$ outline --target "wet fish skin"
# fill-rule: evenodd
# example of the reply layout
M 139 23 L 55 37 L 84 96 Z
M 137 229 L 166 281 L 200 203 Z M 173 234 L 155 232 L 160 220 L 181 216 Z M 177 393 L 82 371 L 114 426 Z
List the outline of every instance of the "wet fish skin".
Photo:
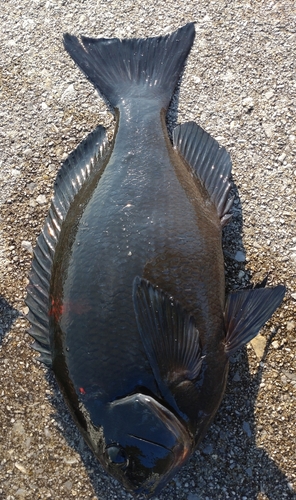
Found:
M 173 133 L 173 147 L 169 139 L 165 122 L 166 111 L 194 38 L 194 24 L 189 24 L 169 36 L 143 40 L 93 39 L 82 37 L 82 46 L 75 36 L 65 35 L 65 48 L 90 80 L 115 109 L 117 124 L 113 143 L 109 145 L 103 128 L 99 127 L 83 142 L 64 164 L 57 179 L 54 199 L 35 251 L 27 297 L 32 335 L 42 360 L 52 368 L 72 414 L 84 437 L 104 467 L 130 491 L 151 496 L 159 491 L 188 459 L 203 437 L 219 406 L 225 390 L 230 354 L 254 337 L 282 300 L 285 287 L 266 288 L 236 292 L 225 299 L 224 264 L 221 239 L 222 227 L 229 219 L 230 159 L 224 148 L 193 122 L 178 126 Z

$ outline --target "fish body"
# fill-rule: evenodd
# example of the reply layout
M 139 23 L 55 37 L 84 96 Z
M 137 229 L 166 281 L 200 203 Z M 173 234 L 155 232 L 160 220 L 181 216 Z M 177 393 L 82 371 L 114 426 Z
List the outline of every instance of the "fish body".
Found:
M 100 127 L 90 134 L 64 164 L 57 179 L 53 202 L 35 251 L 27 300 L 30 311 L 31 331 L 43 361 L 52 368 L 74 418 L 86 440 L 104 467 L 133 493 L 156 494 L 187 460 L 199 444 L 219 406 L 225 390 L 230 354 L 254 336 L 280 303 L 284 293 L 284 286 L 238 292 L 225 299 L 224 264 L 222 248 L 222 227 L 230 218 L 229 212 L 232 202 L 229 198 L 231 163 L 227 152 L 212 138 L 193 122 L 178 126 L 173 133 L 173 145 L 169 138 L 165 120 L 167 108 L 194 38 L 194 24 L 189 24 L 169 36 L 140 40 L 97 39 L 82 38 L 82 46 L 75 37 L 65 35 L 65 47 L 78 65 L 115 109 L 117 124 L 113 141 L 109 145 L 104 128 Z

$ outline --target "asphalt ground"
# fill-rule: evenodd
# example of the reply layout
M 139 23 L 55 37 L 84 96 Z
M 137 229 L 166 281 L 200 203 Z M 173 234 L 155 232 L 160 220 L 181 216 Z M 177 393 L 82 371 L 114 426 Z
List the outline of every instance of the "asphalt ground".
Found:
M 111 138 L 114 128 L 113 118 L 103 101 L 63 50 L 62 33 L 67 32 L 97 37 L 144 37 L 169 33 L 187 22 L 195 21 L 197 35 L 179 88 L 172 103 L 167 126 L 194 120 L 217 139 L 231 154 L 233 165 L 233 191 L 235 198 L 232 223 L 226 227 L 224 236 L 227 288 L 232 289 L 261 281 L 269 272 L 269 284 L 285 283 L 287 291 L 283 304 L 261 331 L 258 340 L 244 348 L 232 359 L 226 394 L 219 411 L 200 448 L 160 495 L 158 499 L 203 500 L 231 499 L 254 500 L 279 500 L 296 498 L 296 433 L 295 429 L 296 387 L 296 277 L 296 216 L 295 35 L 295 9 L 291 1 L 178 1 L 83 1 L 3 0 L 0 11 L 1 40 L 0 55 L 0 297 L 0 499 L 120 499 L 131 498 L 116 481 L 106 475 L 84 443 L 70 416 L 52 376 L 36 359 L 36 353 L 30 349 L 31 339 L 25 334 L 28 324 L 23 316 L 26 312 L 24 299 L 33 248 L 47 212 L 53 190 L 53 183 L 62 161 L 98 123 L 106 127 Z

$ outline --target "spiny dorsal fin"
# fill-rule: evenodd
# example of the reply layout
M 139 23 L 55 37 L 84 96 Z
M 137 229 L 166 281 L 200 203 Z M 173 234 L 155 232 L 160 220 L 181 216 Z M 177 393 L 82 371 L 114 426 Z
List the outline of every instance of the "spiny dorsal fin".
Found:
M 173 131 L 173 141 L 174 147 L 178 150 L 197 176 L 208 192 L 212 201 L 215 205 L 223 227 L 230 219 L 232 215 L 228 213 L 234 200 L 228 198 L 230 188 L 231 162 L 230 157 L 224 147 L 220 147 L 217 141 L 194 122 L 190 122 L 177 126 Z
M 50 300 L 49 293 L 51 272 L 54 254 L 61 230 L 61 226 L 76 195 L 85 182 L 93 172 L 97 172 L 104 167 L 104 159 L 108 150 L 108 143 L 106 135 L 106 130 L 99 125 L 93 132 L 89 134 L 69 156 L 62 166 L 57 176 L 54 194 L 49 212 L 35 248 L 27 291 L 26 303 L 29 308 L 29 312 L 27 317 L 31 324 L 29 333 L 35 340 L 33 346 L 41 355 L 39 360 L 50 366 L 51 362 L 49 323 Z

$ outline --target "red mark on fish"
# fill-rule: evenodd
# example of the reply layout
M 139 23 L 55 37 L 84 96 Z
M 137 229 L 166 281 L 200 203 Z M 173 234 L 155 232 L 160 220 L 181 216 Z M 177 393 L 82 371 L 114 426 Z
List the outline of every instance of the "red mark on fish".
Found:
M 83 300 L 76 300 L 69 302 L 64 302 L 64 304 L 60 298 L 55 298 L 51 297 L 51 305 L 49 311 L 49 316 L 53 317 L 55 321 L 59 321 L 60 317 L 64 314 L 70 313 L 70 312 L 74 314 L 79 315 L 83 314 L 91 310 L 91 307 Z

